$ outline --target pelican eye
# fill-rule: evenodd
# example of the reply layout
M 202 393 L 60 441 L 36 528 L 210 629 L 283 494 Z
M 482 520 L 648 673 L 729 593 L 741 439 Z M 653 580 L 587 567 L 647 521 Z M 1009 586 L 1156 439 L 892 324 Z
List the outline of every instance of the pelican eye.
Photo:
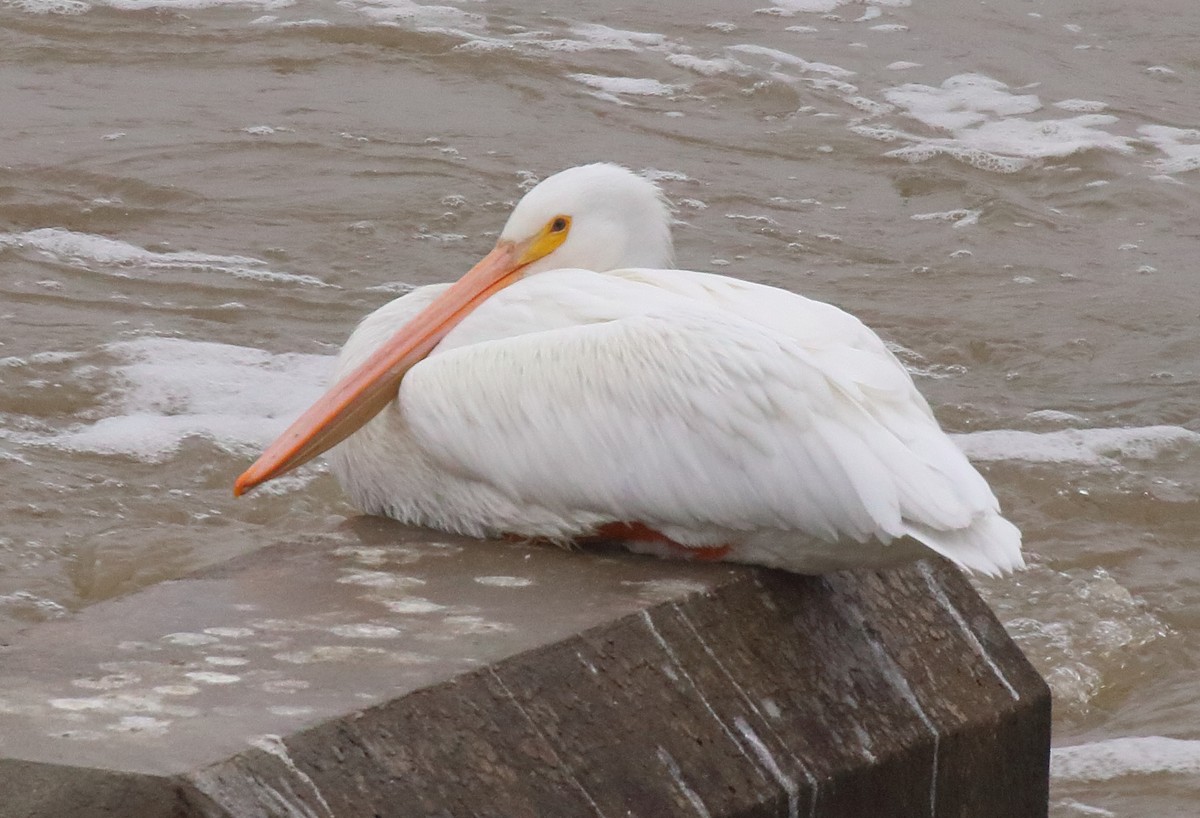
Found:
M 559 216 L 554 219 L 550 225 L 550 233 L 561 233 L 567 229 L 569 222 L 568 218 L 564 216 Z

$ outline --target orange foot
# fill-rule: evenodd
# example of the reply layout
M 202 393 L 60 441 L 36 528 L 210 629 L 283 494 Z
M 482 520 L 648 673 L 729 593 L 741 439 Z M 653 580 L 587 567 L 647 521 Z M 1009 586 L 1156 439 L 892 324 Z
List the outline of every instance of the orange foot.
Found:
M 728 544 L 717 546 L 689 546 L 679 543 L 639 522 L 606 524 L 598 528 L 592 537 L 596 539 L 609 540 L 630 540 L 661 543 L 668 546 L 679 555 L 700 561 L 719 561 L 725 558 L 731 550 L 732 546 Z

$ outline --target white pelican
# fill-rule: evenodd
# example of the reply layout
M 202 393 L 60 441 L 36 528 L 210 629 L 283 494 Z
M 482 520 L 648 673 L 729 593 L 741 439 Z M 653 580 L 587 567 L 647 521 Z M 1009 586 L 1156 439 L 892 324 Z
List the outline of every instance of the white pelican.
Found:
M 567 542 L 595 536 L 623 537 L 631 549 L 760 564 L 805 573 L 897 563 L 935 551 L 967 569 L 995 575 L 1023 566 L 1018 529 L 1002 517 L 988 484 L 941 429 L 908 374 L 875 333 L 846 311 L 786 291 L 717 275 L 671 269 L 670 209 L 656 185 L 612 163 L 566 169 L 535 186 L 514 208 L 494 249 L 455 284 L 423 286 L 368 315 L 341 351 L 336 384 L 280 437 L 235 484 L 238 495 L 332 448 L 330 469 L 359 509 L 406 522 L 481 537 L 506 535 Z

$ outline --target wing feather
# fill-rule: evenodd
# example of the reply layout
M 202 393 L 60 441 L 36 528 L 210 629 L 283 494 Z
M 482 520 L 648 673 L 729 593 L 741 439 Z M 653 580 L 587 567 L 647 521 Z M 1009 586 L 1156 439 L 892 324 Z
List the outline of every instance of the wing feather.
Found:
M 749 531 L 766 526 L 806 532 L 823 538 L 884 539 L 903 535 L 902 507 L 927 505 L 936 512 L 945 503 L 928 501 L 931 470 L 865 408 L 864 390 L 896 390 L 897 377 L 863 351 L 841 356 L 852 363 L 831 374 L 810 350 L 793 338 L 717 306 L 658 295 L 639 308 L 620 298 L 613 317 L 454 346 L 427 359 L 410 372 L 401 387 L 400 404 L 423 448 L 446 467 L 511 495 L 514 501 L 535 501 L 564 517 L 600 515 L 666 526 Z M 904 491 L 900 483 L 926 483 L 920 492 Z M 587 277 L 574 276 L 573 286 L 601 284 Z M 928 524 L 938 526 L 948 514 L 934 513 Z M 544 291 L 547 303 L 561 302 L 561 295 Z
M 1006 570 L 1022 565 L 1020 532 L 999 515 L 999 503 L 984 479 L 940 428 L 928 405 L 903 366 L 874 332 L 853 316 L 833 306 L 775 288 L 708 273 L 638 269 L 617 272 L 621 276 L 656 286 L 745 316 L 799 341 L 811 354 L 813 363 L 879 425 L 870 445 L 888 453 L 886 459 L 897 472 L 895 476 L 903 515 L 916 526 L 904 531 L 943 554 L 965 563 L 982 551 L 988 552 L 985 560 Z M 939 543 L 933 542 L 940 532 L 954 533 Z

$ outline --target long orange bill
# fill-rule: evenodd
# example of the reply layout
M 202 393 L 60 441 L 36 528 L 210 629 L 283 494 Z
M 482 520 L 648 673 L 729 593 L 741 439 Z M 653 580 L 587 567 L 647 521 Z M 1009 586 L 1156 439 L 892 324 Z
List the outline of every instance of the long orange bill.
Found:
M 340 380 L 295 421 L 236 481 L 233 494 L 240 496 L 260 484 L 296 468 L 336 445 L 368 422 L 396 397 L 401 380 L 408 370 L 428 355 L 447 333 L 488 297 L 519 278 L 522 269 L 528 262 L 526 244 L 500 243 L 468 272 L 371 355 L 363 364 Z

